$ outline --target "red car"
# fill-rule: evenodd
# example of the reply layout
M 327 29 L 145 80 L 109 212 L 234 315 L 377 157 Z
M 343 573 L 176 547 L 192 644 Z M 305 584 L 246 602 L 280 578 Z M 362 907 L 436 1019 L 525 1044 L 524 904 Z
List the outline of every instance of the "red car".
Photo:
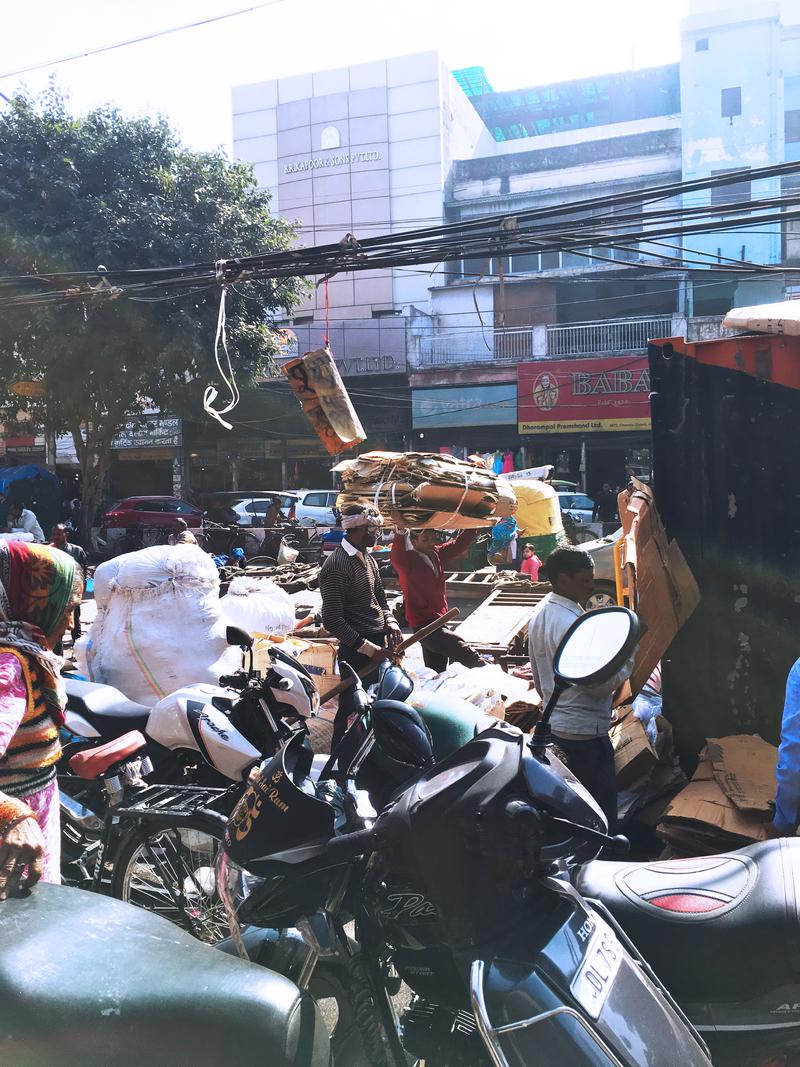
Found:
M 132 527 L 149 527 L 167 529 L 176 528 L 178 519 L 183 519 L 190 529 L 197 529 L 202 525 L 203 513 L 202 509 L 185 501 L 169 496 L 142 496 L 126 498 L 118 502 L 103 516 L 102 525 L 105 529 L 126 529 Z

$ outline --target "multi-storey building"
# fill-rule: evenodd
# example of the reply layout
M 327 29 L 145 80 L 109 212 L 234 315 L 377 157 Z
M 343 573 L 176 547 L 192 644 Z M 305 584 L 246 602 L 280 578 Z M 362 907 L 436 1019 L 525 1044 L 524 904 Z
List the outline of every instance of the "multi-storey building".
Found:
M 637 190 L 800 157 L 800 12 L 796 3 L 695 0 L 682 26 L 680 62 L 666 66 L 496 93 L 482 67 L 450 72 L 433 52 L 238 87 L 232 92 L 235 158 L 253 163 L 260 184 L 272 192 L 274 211 L 298 222 L 302 243 L 319 244 L 436 224 L 572 203 L 612 193 Z M 370 436 L 370 445 L 510 453 L 518 464 L 554 463 L 561 475 L 583 480 L 589 490 L 649 466 L 647 338 L 685 333 L 696 339 L 718 328 L 719 316 L 731 307 L 776 300 L 793 290 L 777 267 L 800 259 L 799 231 L 792 223 L 684 238 L 658 244 L 639 240 L 613 251 L 600 247 L 585 253 L 542 253 L 341 275 L 318 287 L 287 323 L 301 352 L 319 345 L 326 335 Z M 324 476 L 326 464 L 310 438 L 297 429 L 281 443 L 283 468 L 305 485 Z M 781 193 L 779 180 L 742 183 L 692 195 L 692 203 L 768 198 Z M 773 267 L 772 273 L 727 274 L 713 268 L 742 260 Z

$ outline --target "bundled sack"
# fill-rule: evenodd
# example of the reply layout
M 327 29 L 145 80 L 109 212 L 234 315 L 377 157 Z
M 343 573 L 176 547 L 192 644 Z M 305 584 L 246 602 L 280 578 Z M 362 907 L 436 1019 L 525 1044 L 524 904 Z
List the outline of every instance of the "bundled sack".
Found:
M 251 633 L 285 635 L 295 628 L 295 612 L 293 602 L 288 594 L 269 579 L 243 576 L 232 579 L 227 594 L 219 601 L 225 615 L 231 624 Z
M 330 455 L 336 455 L 342 451 L 366 440 L 366 435 L 348 395 L 341 377 L 331 354 L 327 347 L 307 353 L 301 358 L 288 361 L 283 368 L 291 388 L 299 400 L 304 413 Z
M 341 510 L 351 503 L 369 503 L 378 508 L 386 521 L 394 525 L 409 528 L 458 529 L 491 526 L 499 519 L 510 517 L 516 511 L 517 501 L 511 485 L 502 477 L 495 475 L 480 463 L 459 460 L 451 456 L 432 453 L 398 453 L 374 451 L 341 463 L 332 469 L 341 475 L 344 488 L 336 503 Z
M 219 600 L 219 576 L 214 562 L 197 545 L 155 546 L 117 557 L 97 567 L 94 586 L 100 589 L 97 617 L 90 630 L 81 655 L 81 666 L 90 680 L 115 686 L 130 699 L 151 707 L 169 693 L 192 683 L 217 683 L 220 674 L 233 672 L 241 666 L 240 650 L 227 646 L 225 634 L 229 623 Z

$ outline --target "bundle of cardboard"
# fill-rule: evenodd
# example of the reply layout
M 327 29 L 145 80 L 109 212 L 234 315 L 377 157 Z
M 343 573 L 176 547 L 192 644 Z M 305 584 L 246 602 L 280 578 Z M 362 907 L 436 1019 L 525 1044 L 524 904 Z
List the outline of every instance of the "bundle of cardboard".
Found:
M 701 753 L 695 774 L 690 782 L 674 799 L 663 815 L 657 827 L 658 834 L 672 847 L 676 854 L 689 856 L 715 853 L 738 848 L 766 839 L 773 810 L 777 749 L 757 735 L 737 735 L 718 739 L 709 739 Z
M 299 400 L 303 411 L 328 452 L 333 456 L 366 440 L 366 435 L 350 400 L 332 355 L 327 347 L 307 353 L 301 358 L 288 361 L 283 368 L 292 390 Z
M 379 509 L 387 522 L 400 527 L 454 529 L 490 526 L 500 519 L 513 515 L 518 504 L 511 485 L 503 478 L 495 475 L 482 464 L 459 460 L 451 456 L 428 453 L 396 453 L 375 451 L 341 463 L 332 468 L 341 475 L 344 488 L 338 499 L 338 507 L 343 508 L 352 503 L 370 503 Z

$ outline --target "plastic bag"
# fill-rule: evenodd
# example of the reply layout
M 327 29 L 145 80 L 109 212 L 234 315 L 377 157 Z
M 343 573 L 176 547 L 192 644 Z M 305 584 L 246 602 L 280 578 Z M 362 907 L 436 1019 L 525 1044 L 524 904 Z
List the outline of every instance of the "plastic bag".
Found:
M 242 577 L 233 578 L 226 594 L 219 600 L 223 611 L 232 624 L 250 633 L 258 633 L 282 635 L 291 631 L 295 625 L 295 613 L 294 604 L 287 593 L 269 579 Z
M 634 714 L 643 724 L 651 744 L 655 747 L 658 735 L 656 717 L 662 713 L 662 699 L 660 695 L 642 692 L 634 700 L 632 706 Z

